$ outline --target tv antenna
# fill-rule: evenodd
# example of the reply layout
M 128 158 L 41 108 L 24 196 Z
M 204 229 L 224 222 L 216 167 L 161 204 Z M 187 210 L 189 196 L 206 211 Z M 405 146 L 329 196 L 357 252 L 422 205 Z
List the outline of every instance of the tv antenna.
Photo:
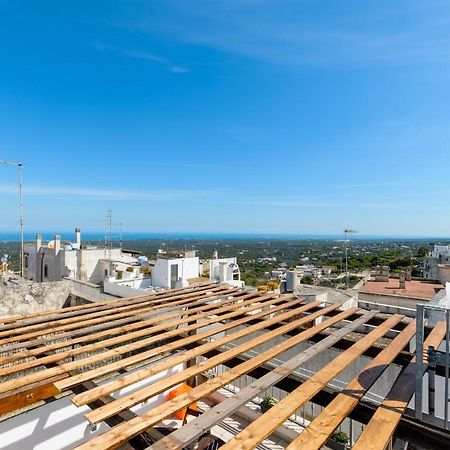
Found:
M 23 189 L 22 172 L 23 164 L 20 162 L 14 162 L 6 160 L 0 160 L 1 164 L 17 167 L 18 171 L 19 197 L 19 213 L 20 235 L 21 246 L 20 257 L 20 267 L 19 271 L 21 276 L 24 277 L 24 230 L 23 207 Z
M 111 258 L 112 240 L 112 211 L 111 209 L 107 209 L 106 221 L 109 228 L 108 229 L 108 237 L 107 244 L 108 254 L 108 258 Z
M 348 289 L 348 280 L 349 276 L 348 267 L 348 246 L 347 235 L 349 234 L 353 234 L 357 233 L 357 231 L 352 229 L 344 229 L 344 234 L 345 254 L 345 259 L 346 279 L 346 286 Z

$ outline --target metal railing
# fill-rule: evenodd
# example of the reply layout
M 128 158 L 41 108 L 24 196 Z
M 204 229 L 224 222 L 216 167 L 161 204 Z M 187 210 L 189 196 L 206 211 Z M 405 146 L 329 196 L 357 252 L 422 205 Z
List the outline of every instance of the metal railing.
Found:
M 437 366 L 444 369 L 444 429 L 449 431 L 449 379 L 450 357 L 450 309 L 443 306 L 426 304 L 418 304 L 416 316 L 417 325 L 416 336 L 416 379 L 415 402 L 415 417 L 419 420 L 423 420 L 423 377 L 425 370 L 425 365 L 423 361 L 424 347 L 424 327 L 426 318 L 424 313 L 428 312 L 431 320 L 436 320 L 438 316 L 441 321 L 444 317 L 445 328 L 445 344 L 444 349 L 430 347 L 426 349 L 428 354 L 428 410 L 430 415 L 434 416 L 435 412 L 435 375 Z

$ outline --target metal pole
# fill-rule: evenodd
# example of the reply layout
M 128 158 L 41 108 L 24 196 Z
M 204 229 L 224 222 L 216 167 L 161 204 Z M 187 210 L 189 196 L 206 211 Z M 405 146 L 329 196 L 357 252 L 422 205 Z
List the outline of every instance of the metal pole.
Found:
M 434 352 L 434 347 L 430 346 L 428 349 L 428 364 L 429 368 L 428 373 L 428 399 L 429 413 L 431 416 L 435 416 L 435 372 L 436 364 Z
M 448 431 L 448 409 L 449 397 L 448 399 L 449 391 L 449 361 L 450 357 L 449 352 L 450 348 L 450 332 L 449 328 L 450 322 L 450 311 L 448 308 L 445 312 L 446 326 L 446 334 L 445 353 L 446 351 L 445 358 L 445 387 L 444 402 L 445 400 L 444 409 L 444 428 Z
M 346 279 L 346 286 L 348 289 L 348 258 L 347 239 L 347 230 L 345 230 L 344 233 L 345 251 L 345 261 Z
M 423 349 L 424 327 L 424 305 L 417 304 L 417 308 L 416 317 L 417 322 L 416 329 L 416 383 L 415 406 L 415 416 L 417 420 L 422 420 L 422 402 L 423 380 Z
M 20 266 L 20 273 L 23 278 L 24 276 L 24 229 L 23 206 L 23 187 L 22 170 L 23 164 L 18 162 L 19 180 L 19 192 L 20 226 L 21 247 Z

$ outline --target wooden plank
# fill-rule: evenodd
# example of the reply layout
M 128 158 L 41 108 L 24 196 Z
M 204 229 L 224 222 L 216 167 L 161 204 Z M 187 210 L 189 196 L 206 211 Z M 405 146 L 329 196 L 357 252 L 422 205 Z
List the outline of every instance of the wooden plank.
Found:
M 151 446 L 148 450 L 180 450 L 187 446 L 194 440 L 218 423 L 228 417 L 229 417 L 247 403 L 257 396 L 263 396 L 265 390 L 266 390 L 288 376 L 300 366 L 337 342 L 347 334 L 355 330 L 375 316 L 378 311 L 368 311 L 358 319 L 335 331 L 330 335 L 284 363 L 254 382 L 242 389 L 235 395 L 225 399 L 206 413 L 192 420 Z
M 25 375 L 17 379 L 6 381 L 0 384 L 0 393 L 16 388 L 17 382 L 23 385 L 41 380 L 58 374 L 76 370 L 91 364 L 96 364 L 102 361 L 118 357 L 124 354 L 141 349 L 151 344 L 180 334 L 187 330 L 187 326 L 181 329 L 177 329 L 128 344 L 81 359 L 59 365 L 58 367 L 54 367 L 27 375 Z M 183 346 L 187 342 L 192 343 L 202 338 L 203 333 L 188 338 L 182 339 L 164 346 L 155 348 L 133 356 L 138 360 L 142 361 L 153 356 L 160 354 L 170 349 L 176 349 Z M 104 370 L 125 360 L 121 360 L 116 363 L 112 363 L 104 366 Z M 220 327 L 216 329 L 214 334 L 220 331 Z M 100 342 L 98 347 L 102 348 L 102 342 Z M 294 315 L 295 311 L 288 314 Z M 223 316 L 217 319 L 223 320 Z M 125 358 L 128 360 L 133 357 Z M 123 367 L 126 367 L 125 362 Z
M 289 450 L 308 450 L 319 449 L 322 447 L 344 419 L 349 415 L 366 393 L 393 361 L 397 355 L 401 352 L 414 336 L 416 331 L 416 325 L 415 321 L 409 324 L 395 339 L 356 376 L 347 386 L 308 426 L 287 448 Z
M 7 413 L 12 412 L 53 396 L 59 394 L 59 392 L 52 383 L 66 376 L 64 375 L 60 375 L 46 380 L 45 381 L 24 387 L 20 387 L 6 395 L 0 395 L 0 416 Z
M 399 376 L 386 397 L 352 448 L 356 450 L 373 450 L 377 449 L 382 450 L 387 446 L 405 411 L 415 391 L 416 356 Z M 441 320 L 433 329 L 424 343 L 425 352 L 429 346 L 438 347 L 445 335 L 445 324 Z M 423 372 L 424 374 L 428 364 L 424 359 Z
M 118 302 L 125 301 L 131 301 L 135 299 L 143 299 L 164 296 L 170 296 L 170 294 L 181 293 L 182 290 L 184 293 L 205 287 L 216 285 L 218 284 L 214 282 L 204 282 L 195 287 L 180 288 L 158 292 L 139 295 L 121 298 L 117 298 L 105 300 L 69 307 L 56 309 L 49 311 L 43 311 L 29 314 L 3 317 L 0 318 L 0 324 L 7 324 L 20 321 L 25 319 L 45 316 L 49 316 L 60 313 L 71 311 L 82 311 L 85 309 L 94 308 L 103 305 L 113 305 Z
M 94 391 L 87 392 L 82 396 L 75 396 L 72 400 L 78 406 L 85 404 L 95 398 L 99 398 L 106 394 L 111 393 L 140 381 L 142 381 L 153 375 L 161 372 L 190 359 L 195 358 L 243 337 L 249 335 L 253 332 L 264 329 L 272 323 L 279 323 L 269 318 L 268 320 L 245 328 L 216 340 L 209 342 L 198 347 L 160 362 L 121 377 L 119 377 L 110 382 L 102 384 Z M 230 323 L 228 329 L 238 326 L 255 319 L 257 315 L 250 316 Z M 259 313 L 259 317 L 276 312 L 284 308 L 282 304 L 280 307 Z M 295 315 L 301 310 L 303 312 L 312 308 L 310 304 L 298 309 Z M 221 353 L 218 357 L 225 357 L 225 353 Z M 65 383 L 60 384 L 65 385 L 71 381 L 69 378 Z M 209 360 L 211 365 L 214 358 Z M 222 334 L 226 329 L 221 330 Z M 254 338 L 253 342 L 258 342 Z M 286 314 L 286 317 L 291 317 Z M 248 341 L 249 344 L 253 341 Z M 189 373 L 185 371 L 182 373 Z
M 45 346 L 37 349 L 24 352 L 29 356 L 46 353 L 55 348 L 67 348 L 73 345 L 93 340 L 97 342 L 85 346 L 48 355 L 42 358 L 30 360 L 23 363 L 13 365 L 0 369 L 0 376 L 5 376 L 49 363 L 60 361 L 66 358 L 86 353 L 99 348 L 104 348 L 134 339 L 148 336 L 160 331 L 165 331 L 167 328 L 176 327 L 192 320 L 196 320 L 207 317 L 212 314 L 219 314 L 228 311 L 232 311 L 246 305 L 254 304 L 256 299 L 252 298 L 249 300 L 217 308 L 218 304 L 205 305 L 201 307 L 193 309 L 188 313 L 193 315 L 183 319 L 165 322 L 171 318 L 177 318 L 181 315 L 180 311 L 166 316 L 149 319 L 130 326 L 122 327 L 93 335 Z M 234 297 L 231 299 L 226 299 L 219 305 L 235 302 L 242 297 Z M 103 340 L 100 338 L 113 334 L 118 334 L 125 333 L 117 337 Z M 193 314 L 206 309 L 213 309 L 200 314 Z M 164 323 L 157 326 L 150 327 L 150 325 L 161 323 L 162 319 Z M 133 329 L 137 331 L 129 332 Z
M 48 336 L 41 334 L 36 338 L 21 342 L 15 342 L 11 344 L 2 345 L 0 352 L 13 352 L 19 349 L 46 345 L 50 342 L 57 341 L 63 339 L 70 338 L 75 335 L 84 334 L 86 330 L 91 330 L 95 332 L 101 329 L 108 328 L 110 323 L 116 323 L 120 325 L 132 322 L 139 322 L 152 316 L 153 309 L 150 306 L 149 309 L 141 309 L 140 314 L 125 314 L 125 319 L 123 314 L 113 315 L 108 316 L 108 320 L 98 319 L 88 322 L 84 320 L 82 328 L 77 325 L 65 326 L 63 330 L 59 330 L 55 333 Z M 192 303 L 184 304 L 179 307 L 174 306 L 172 307 L 154 311 L 158 316 L 161 312 L 180 311 L 183 307 L 207 304 L 222 299 L 223 293 L 214 293 L 212 294 L 205 294 L 197 298 L 191 298 Z M 13 357 L 11 354 L 7 357 Z M 239 297 L 242 294 L 238 293 Z
M 75 316 L 79 317 L 93 312 L 107 310 L 118 307 L 150 302 L 153 304 L 161 303 L 162 301 L 169 302 L 184 295 L 191 293 L 198 293 L 203 292 L 205 293 L 211 288 L 207 287 L 203 287 L 198 289 L 185 290 L 181 292 L 175 293 L 167 291 L 158 295 L 152 294 L 146 294 L 132 297 L 115 299 L 114 301 L 110 300 L 105 302 L 98 302 L 55 310 L 38 313 L 35 315 L 16 316 L 16 320 L 12 321 L 8 324 L 4 322 L 0 329 L 2 330 L 9 330 L 26 327 L 34 324 L 47 323 L 52 321 Z
M 32 332 L 23 334 L 0 340 L 0 345 L 6 344 L 12 342 L 17 342 L 57 332 L 76 329 L 80 327 L 80 321 L 52 328 L 47 328 Z M 117 319 L 121 317 L 126 317 L 142 315 L 143 313 L 166 308 L 168 307 L 164 305 L 157 305 L 146 308 L 142 308 L 135 310 L 123 312 L 118 312 L 110 311 L 106 316 L 98 317 L 92 319 L 86 320 L 86 315 L 83 320 L 83 326 L 91 325 L 97 323 L 105 322 L 105 318 L 107 320 Z M 190 301 L 192 301 L 192 297 L 197 298 L 206 299 L 215 295 L 224 294 L 224 292 L 219 291 L 211 294 L 191 296 L 187 298 L 173 302 L 171 306 L 177 304 L 181 305 Z
M 243 318 L 237 321 L 232 321 L 229 323 L 216 328 L 210 329 L 193 336 L 189 336 L 175 342 L 164 345 L 158 348 L 154 349 L 113 362 L 107 365 L 83 372 L 83 373 L 57 384 L 57 387 L 62 390 L 88 379 L 94 379 L 146 360 L 150 357 L 180 349 L 187 345 L 233 328 L 238 325 L 253 320 L 257 317 L 263 317 L 271 313 L 272 309 L 267 311 L 263 311 L 257 315 L 252 315 Z M 277 323 L 287 317 L 291 317 L 301 311 L 306 311 L 318 305 L 309 304 L 301 307 L 293 311 L 282 314 L 275 319 L 270 319 L 271 323 Z M 297 305 L 302 303 L 303 299 L 296 299 L 280 307 L 280 309 Z M 266 321 L 252 326 L 252 330 L 263 329 L 266 323 Z M 203 326 L 223 320 L 225 316 L 221 316 L 215 319 L 211 319 L 207 324 L 203 324 Z M 244 330 L 243 336 L 251 332 L 251 331 Z M 181 331 L 185 332 L 189 327 L 184 327 Z
M 270 409 L 257 420 L 252 423 L 222 447 L 223 450 L 236 450 L 253 449 L 259 444 L 279 426 L 285 422 L 295 411 L 308 401 L 365 351 L 377 340 L 381 337 L 400 321 L 404 317 L 401 315 L 394 315 L 361 339 L 346 351 L 342 353 L 291 393 Z
M 0 331 L 0 337 L 5 337 L 0 340 L 0 345 L 18 340 L 23 340 L 27 338 L 55 332 L 65 328 L 59 327 L 69 324 L 74 324 L 78 325 L 81 322 L 86 323 L 91 319 L 100 318 L 101 321 L 106 317 L 108 317 L 114 313 L 119 313 L 131 315 L 137 314 L 141 314 L 145 311 L 151 311 L 188 303 L 194 297 L 202 298 L 202 294 L 194 293 L 184 295 L 167 305 L 166 303 L 160 304 L 155 304 L 153 300 L 135 305 L 123 306 L 105 310 L 98 312 L 90 313 L 80 317 L 78 316 L 60 320 L 55 320 L 50 324 L 46 323 L 42 323 L 35 325 L 20 327 L 13 330 Z M 211 290 L 212 294 L 225 293 L 237 290 L 235 289 L 226 290 L 222 288 L 215 288 Z
M 119 447 L 130 439 L 163 420 L 167 417 L 196 401 L 210 394 L 269 360 L 284 352 L 289 348 L 310 338 L 319 332 L 352 315 L 359 308 L 352 308 L 341 313 L 280 343 L 245 362 L 240 364 L 221 375 L 205 382 L 188 393 L 178 396 L 126 423 L 118 426 L 92 439 L 88 442 L 76 448 L 79 450 L 96 449 L 111 449 Z M 303 324 L 315 314 L 300 320 L 304 320 Z M 166 389 L 161 385 L 162 391 Z

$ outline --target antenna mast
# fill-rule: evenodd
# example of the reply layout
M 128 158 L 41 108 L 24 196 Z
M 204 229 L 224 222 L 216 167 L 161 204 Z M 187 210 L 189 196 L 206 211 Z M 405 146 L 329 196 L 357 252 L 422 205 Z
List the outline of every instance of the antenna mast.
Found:
M 3 164 L 13 166 L 18 168 L 19 188 L 19 213 L 20 235 L 21 244 L 20 259 L 20 268 L 19 270 L 22 277 L 24 276 L 24 229 L 23 206 L 23 187 L 22 172 L 23 164 L 20 162 L 15 162 L 4 160 L 0 160 L 0 163 Z
M 107 209 L 107 215 L 106 220 L 108 224 L 109 228 L 108 233 L 108 241 L 107 245 L 108 251 L 108 258 L 112 257 L 111 256 L 112 240 L 112 211 L 111 209 Z
M 345 253 L 345 259 L 346 279 L 346 286 L 348 289 L 348 280 L 349 276 L 348 267 L 348 255 L 347 238 L 347 234 L 353 233 L 357 233 L 357 231 L 355 230 L 349 229 L 345 229 L 344 232 Z

